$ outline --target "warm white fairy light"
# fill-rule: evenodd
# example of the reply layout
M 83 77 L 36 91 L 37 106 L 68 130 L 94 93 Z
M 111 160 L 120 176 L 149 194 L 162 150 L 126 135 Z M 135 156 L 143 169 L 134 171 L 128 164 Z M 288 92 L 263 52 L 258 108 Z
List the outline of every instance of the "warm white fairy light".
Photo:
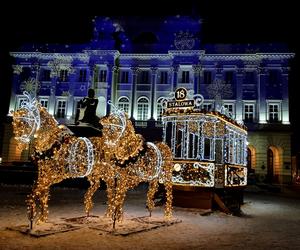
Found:
M 201 105 L 203 102 L 203 96 L 192 95 L 192 91 L 188 91 L 183 88 L 179 88 L 167 97 L 162 99 L 163 113 L 162 117 L 163 127 L 163 141 L 168 142 L 171 148 L 173 156 L 175 160 L 176 168 L 173 172 L 173 183 L 177 185 L 186 185 L 211 187 L 221 182 L 218 178 L 223 178 L 222 184 L 226 177 L 225 172 L 220 170 L 225 168 L 225 163 L 231 166 L 235 166 L 242 170 L 246 168 L 247 148 L 247 132 L 245 126 L 233 119 L 231 115 L 225 107 L 219 107 L 214 111 L 201 110 Z M 240 173 L 234 177 L 235 185 L 245 185 L 244 177 L 245 172 L 241 171 L 243 174 Z M 190 99 L 194 100 L 194 107 L 182 107 L 173 103 L 177 101 L 188 104 Z M 213 94 L 220 96 L 223 88 L 219 83 L 219 87 Z
M 83 137 L 77 138 L 64 126 L 58 124 L 52 115 L 28 95 L 28 99 L 21 108 L 13 113 L 13 128 L 15 137 L 25 139 L 18 141 L 23 144 L 28 144 L 31 139 L 34 152 L 33 159 L 38 164 L 38 178 L 27 200 L 28 208 L 28 217 L 32 225 L 35 219 L 39 221 L 46 221 L 48 216 L 48 205 L 50 186 L 68 178 L 82 177 L 86 176 L 91 185 L 85 195 L 84 203 L 87 216 L 93 206 L 92 197 L 100 185 L 100 179 L 104 180 L 107 185 L 108 204 L 107 215 L 115 222 L 122 219 L 124 201 L 127 190 L 134 187 L 142 181 L 149 180 L 149 190 L 147 196 L 147 203 L 150 214 L 154 207 L 154 195 L 158 188 L 158 182 L 165 184 L 167 201 L 165 207 L 165 216 L 168 220 L 172 215 L 172 154 L 170 149 L 165 143 L 146 143 L 141 135 L 136 134 L 131 122 L 123 111 L 115 109 L 110 116 L 100 119 L 103 126 L 103 137 L 95 137 L 88 139 Z
M 88 176 L 91 172 L 93 168 L 94 164 L 94 160 L 93 145 L 89 139 L 85 137 L 79 137 L 77 141 L 76 141 L 71 145 L 69 154 L 70 154 L 67 161 L 69 165 L 68 168 L 71 175 L 75 175 L 77 177 L 84 177 Z M 83 158 L 85 162 L 86 160 L 87 169 L 86 171 L 82 176 L 78 169 L 78 160 L 80 160 Z M 83 141 L 87 150 L 85 155 L 82 155 L 79 148 L 80 146 L 80 141 Z

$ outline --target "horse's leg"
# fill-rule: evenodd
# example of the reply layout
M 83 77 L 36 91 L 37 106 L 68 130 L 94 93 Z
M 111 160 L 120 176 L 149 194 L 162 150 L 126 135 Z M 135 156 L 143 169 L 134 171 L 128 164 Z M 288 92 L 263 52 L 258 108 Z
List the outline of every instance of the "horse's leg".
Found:
M 155 205 L 154 202 L 154 198 L 156 191 L 157 193 L 158 187 L 158 179 L 153 179 L 155 180 L 150 181 L 149 185 L 149 189 L 147 193 L 147 208 L 149 212 L 149 217 L 151 217 L 152 213 L 152 211 Z
M 34 184 L 34 186 L 30 195 L 29 194 L 26 200 L 27 208 L 27 210 L 28 218 L 30 222 L 30 230 L 34 229 L 33 228 L 33 223 L 35 216 L 36 218 L 37 210 L 36 212 L 38 198 L 36 190 L 37 188 L 37 184 Z
M 107 196 L 107 200 L 108 204 L 107 209 L 105 215 L 107 217 L 112 217 L 112 214 L 114 210 L 114 200 L 115 196 L 114 194 L 116 191 L 115 185 L 115 181 L 114 178 L 110 178 L 106 181 L 107 189 L 106 188 Z
M 166 198 L 165 211 L 164 215 L 166 219 L 170 219 L 172 216 L 172 202 L 173 198 L 172 191 L 172 182 L 170 180 L 166 180 L 164 184 L 166 192 Z
M 100 186 L 100 176 L 96 175 L 92 175 L 94 176 L 89 177 L 90 186 L 87 192 L 86 193 L 84 198 L 85 210 L 87 216 L 88 218 L 91 208 L 92 210 L 93 204 L 92 198 L 94 194 L 98 189 Z
M 113 229 L 115 229 L 115 225 L 116 221 L 121 221 L 123 218 L 123 208 L 127 190 L 128 190 L 126 180 L 124 179 L 118 179 L 117 182 L 116 191 L 114 196 L 113 207 L 112 219 L 113 221 Z

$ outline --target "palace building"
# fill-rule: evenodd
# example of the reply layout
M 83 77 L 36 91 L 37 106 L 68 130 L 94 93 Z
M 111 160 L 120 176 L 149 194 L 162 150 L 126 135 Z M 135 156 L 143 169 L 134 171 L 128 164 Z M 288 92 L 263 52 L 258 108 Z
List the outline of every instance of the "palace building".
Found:
M 203 44 L 201 39 L 202 35 L 202 20 L 179 15 L 170 17 L 122 17 L 118 18 L 98 17 L 93 20 L 94 26 L 92 40 L 84 44 L 56 45 L 55 44 L 25 45 L 17 51 L 9 53 L 14 58 L 12 91 L 9 110 L 17 110 L 24 99 L 23 91 L 28 91 L 36 95 L 43 106 L 61 123 L 73 124 L 78 101 L 86 96 L 89 88 L 94 88 L 98 101 L 97 115 L 101 117 L 110 112 L 109 100 L 126 111 L 140 133 L 151 134 L 150 139 L 161 140 L 161 115 L 162 111 L 161 100 L 178 87 L 182 87 L 204 97 L 202 108 L 212 111 L 218 103 L 224 106 L 237 121 L 245 124 L 248 129 L 248 170 L 254 173 L 259 181 L 265 181 L 275 183 L 290 183 L 292 178 L 291 159 L 291 139 L 289 111 L 289 63 L 294 56 L 284 44 Z M 8 162 L 29 160 L 30 151 L 22 152 L 17 148 L 12 135 L 10 124 L 7 123 L 3 147 L 2 160 Z

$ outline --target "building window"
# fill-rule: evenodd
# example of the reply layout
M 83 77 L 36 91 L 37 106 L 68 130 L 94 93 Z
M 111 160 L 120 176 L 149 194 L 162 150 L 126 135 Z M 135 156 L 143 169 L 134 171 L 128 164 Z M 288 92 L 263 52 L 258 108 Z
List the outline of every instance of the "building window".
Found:
M 123 109 L 127 114 L 129 111 L 129 99 L 126 97 L 120 97 L 118 103 L 118 108 L 121 109 Z
M 234 104 L 224 104 L 224 106 L 232 117 L 234 118 L 235 117 L 235 113 Z
M 254 104 L 244 104 L 244 121 L 247 122 L 253 122 L 255 117 L 255 111 L 254 113 L 255 109 Z
M 137 105 L 137 120 L 141 120 L 144 121 L 148 119 L 148 115 L 149 103 L 148 99 L 144 97 L 143 97 L 139 99 Z
M 87 70 L 85 69 L 80 69 L 79 74 L 79 82 L 86 82 L 87 78 Z
M 233 75 L 234 77 L 233 71 L 226 71 L 225 74 L 224 78 L 225 84 L 233 84 Z
M 206 110 L 207 111 L 211 111 L 212 107 L 212 104 L 202 104 L 202 109 Z
M 161 71 L 160 74 L 160 84 L 167 84 L 168 82 L 168 72 L 166 71 Z
M 161 102 L 163 99 L 161 98 L 157 100 L 157 108 L 156 106 L 157 110 L 156 108 L 157 116 L 157 121 L 161 121 L 162 119 L 162 114 L 163 110 Z
M 16 110 L 20 109 L 22 105 L 23 102 L 27 100 L 27 98 L 23 97 L 18 97 L 16 106 Z
M 212 72 L 210 71 L 204 71 L 204 84 L 211 84 L 212 82 Z
M 122 83 L 129 83 L 129 72 L 127 71 L 121 71 L 119 82 Z
M 48 99 L 46 98 L 41 98 L 39 101 L 42 107 L 46 107 L 44 108 L 48 109 Z
M 182 71 L 182 83 L 189 83 L 190 82 L 189 71 Z
M 254 84 L 256 83 L 255 79 L 255 75 L 253 71 L 247 71 L 246 73 L 245 71 L 244 84 Z
M 275 122 L 279 121 L 280 107 L 280 105 L 278 104 L 269 104 L 268 107 L 268 112 L 269 122 Z
M 279 83 L 280 79 L 280 75 L 278 70 L 269 70 L 269 85 L 272 86 L 277 86 Z
M 99 77 L 100 82 L 106 82 L 107 80 L 107 70 L 100 70 Z
M 25 81 L 29 79 L 31 75 L 31 69 L 28 67 L 24 67 L 23 66 L 22 71 L 20 75 L 20 79 L 21 81 Z
M 51 70 L 45 69 L 42 71 L 42 75 L 41 80 L 44 81 L 51 81 Z
M 64 100 L 59 100 L 57 101 L 56 116 L 58 118 L 65 118 L 66 112 L 66 101 Z
M 68 71 L 66 70 L 60 70 L 60 74 L 59 81 L 64 82 L 68 81 Z
M 148 84 L 149 82 L 149 71 L 142 71 L 140 75 L 140 83 L 143 84 Z

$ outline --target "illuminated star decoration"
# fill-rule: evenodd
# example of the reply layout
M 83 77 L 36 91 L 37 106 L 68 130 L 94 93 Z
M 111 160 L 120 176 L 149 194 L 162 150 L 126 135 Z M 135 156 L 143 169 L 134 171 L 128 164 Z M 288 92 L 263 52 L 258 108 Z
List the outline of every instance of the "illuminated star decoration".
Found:
M 39 81 L 33 78 L 31 78 L 25 81 L 20 85 L 20 89 L 21 91 L 25 91 L 30 94 L 37 94 L 39 91 L 41 86 Z
M 210 84 L 210 85 L 206 87 L 207 92 L 210 98 L 218 100 L 220 100 L 223 98 L 228 98 L 232 97 L 233 92 L 230 84 L 224 84 L 222 80 L 218 79 L 216 79 L 213 84 Z

